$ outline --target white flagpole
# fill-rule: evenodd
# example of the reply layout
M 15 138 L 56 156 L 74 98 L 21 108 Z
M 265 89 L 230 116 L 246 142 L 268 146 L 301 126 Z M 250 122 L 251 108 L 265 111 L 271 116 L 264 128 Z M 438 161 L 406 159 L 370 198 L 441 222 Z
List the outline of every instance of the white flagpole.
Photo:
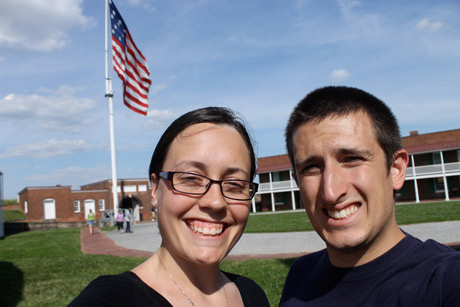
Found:
M 105 3 L 105 58 L 106 92 L 105 97 L 108 97 L 109 107 L 110 136 L 111 146 L 111 155 L 112 177 L 112 187 L 113 201 L 114 217 L 116 216 L 118 209 L 118 198 L 117 183 L 116 168 L 115 145 L 114 131 L 113 110 L 113 95 L 111 79 L 109 78 L 108 67 L 108 4 L 108 0 L 106 0 Z

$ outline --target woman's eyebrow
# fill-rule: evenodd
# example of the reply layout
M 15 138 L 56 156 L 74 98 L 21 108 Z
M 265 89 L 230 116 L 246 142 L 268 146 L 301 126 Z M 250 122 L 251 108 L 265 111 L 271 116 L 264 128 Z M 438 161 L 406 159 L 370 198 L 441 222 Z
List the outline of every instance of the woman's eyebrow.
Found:
M 209 167 L 204 163 L 199 161 L 189 160 L 184 160 L 186 161 L 182 161 L 174 166 L 174 167 L 183 166 L 190 166 L 195 167 L 201 170 L 205 171 L 209 170 Z M 249 176 L 249 173 L 245 170 L 241 168 L 235 167 L 230 167 L 225 170 L 225 174 L 227 175 L 231 174 L 242 173 L 248 176 Z

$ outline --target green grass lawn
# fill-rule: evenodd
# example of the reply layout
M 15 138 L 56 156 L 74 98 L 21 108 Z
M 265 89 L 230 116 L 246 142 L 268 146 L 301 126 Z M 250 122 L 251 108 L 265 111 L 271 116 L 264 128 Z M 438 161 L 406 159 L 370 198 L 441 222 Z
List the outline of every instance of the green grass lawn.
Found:
M 402 225 L 418 223 L 446 221 L 453 220 L 460 220 L 460 201 L 453 201 L 451 202 L 443 202 L 425 203 L 401 205 L 396 205 L 396 216 L 398 224 Z M 314 230 L 304 210 L 294 212 L 285 212 L 277 214 L 269 213 L 258 213 L 250 215 L 245 232 L 249 233 L 307 231 Z
M 83 254 L 80 250 L 80 229 L 57 229 L 26 232 L 9 236 L 0 241 L 0 306 L 65 306 L 92 280 L 96 277 L 103 274 L 116 274 L 133 268 L 146 259 L 142 258 Z M 225 260 L 221 266 L 223 270 L 245 275 L 256 281 L 267 293 L 273 307 L 278 304 L 283 283 L 289 268 L 294 259 L 276 259 L 258 260 L 252 259 L 243 261 L 235 261 Z
M 80 250 L 80 229 L 55 229 L 26 232 L 9 236 L 0 241 L 0 306 L 65 306 L 94 278 L 103 274 L 116 274 L 130 269 L 142 262 L 143 258 L 83 254 Z M 269 298 L 271 306 L 277 306 L 284 281 L 290 266 L 295 259 L 267 259 L 261 260 L 252 259 L 243 261 L 236 261 L 224 260 L 221 266 L 223 270 L 247 276 L 256 281 L 266 292 Z M 460 220 L 460 202 L 444 202 L 439 203 L 396 206 L 397 218 L 400 224 L 449 220 Z M 304 212 L 273 214 L 255 214 L 250 216 L 248 223 L 248 232 L 298 231 L 307 230 L 311 227 Z

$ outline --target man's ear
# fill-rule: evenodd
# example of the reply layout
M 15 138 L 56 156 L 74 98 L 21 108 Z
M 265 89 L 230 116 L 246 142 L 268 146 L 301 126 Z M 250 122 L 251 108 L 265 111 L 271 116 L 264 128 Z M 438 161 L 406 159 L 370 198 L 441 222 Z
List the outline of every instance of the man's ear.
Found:
M 409 156 L 407 151 L 403 149 L 400 150 L 394 153 L 393 158 L 393 162 L 391 168 L 391 173 L 393 184 L 393 190 L 397 191 L 401 189 L 404 184 L 406 175 L 406 171 L 409 160 Z

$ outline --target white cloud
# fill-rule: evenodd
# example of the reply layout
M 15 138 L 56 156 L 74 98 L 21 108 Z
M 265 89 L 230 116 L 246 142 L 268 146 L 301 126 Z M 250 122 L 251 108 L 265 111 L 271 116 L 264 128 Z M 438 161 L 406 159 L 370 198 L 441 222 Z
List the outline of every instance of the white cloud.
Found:
M 346 22 L 345 32 L 339 31 L 340 35 L 346 34 L 346 37 L 356 37 L 367 36 L 369 37 L 377 35 L 382 32 L 381 19 L 379 14 L 366 10 L 366 2 L 362 2 L 358 0 L 338 0 L 338 3 L 340 10 L 342 16 Z
M 69 132 L 76 132 L 80 131 L 81 127 L 89 122 L 87 113 L 96 107 L 96 103 L 92 99 L 78 98 L 73 96 L 79 89 L 66 86 L 60 86 L 57 90 L 41 89 L 39 91 L 49 95 L 40 95 L 36 94 L 28 95 L 9 94 L 3 98 L 0 98 L 0 119 L 5 120 L 14 120 L 22 123 L 31 123 L 42 129 L 49 130 L 53 130 L 57 129 Z
M 426 31 L 431 32 L 435 32 L 440 30 L 444 27 L 444 23 L 437 21 L 432 21 L 428 18 L 426 18 L 417 23 L 416 27 L 417 29 Z
M 338 70 L 333 70 L 330 75 L 330 78 L 334 80 L 335 81 L 343 81 L 347 79 L 350 75 L 350 74 L 347 70 L 343 69 L 336 69 Z
M 74 166 L 62 169 L 58 169 L 49 174 L 40 174 L 31 176 L 24 178 L 28 181 L 32 181 L 41 186 L 50 185 L 60 184 L 65 185 L 72 185 L 75 189 L 80 185 L 82 185 L 107 179 L 107 175 L 109 175 L 110 171 L 107 166 L 103 165 L 98 165 L 98 166 L 91 168 Z
M 77 152 L 86 152 L 91 150 L 95 148 L 94 144 L 85 143 L 83 140 L 67 140 L 59 141 L 54 139 L 50 139 L 44 142 L 32 144 L 26 144 L 7 148 L 3 154 L 0 154 L 0 158 L 19 157 L 30 156 L 36 159 L 48 158 L 73 154 Z
M 164 110 L 153 109 L 148 111 L 147 119 L 148 117 L 148 122 L 146 125 L 150 127 L 161 127 L 175 118 L 175 114 L 172 112 L 168 110 Z
M 149 2 L 151 1 L 137 0 L 128 0 L 128 2 L 130 5 L 137 6 L 141 6 L 146 10 L 152 12 L 156 11 L 156 8 Z
M 157 84 L 153 86 L 150 90 L 150 93 L 155 94 L 156 94 L 167 87 L 166 83 L 161 83 L 163 84 Z
M 70 28 L 77 27 L 87 28 L 95 23 L 92 19 L 83 15 L 82 8 L 82 0 L 2 0 L 0 3 L 0 46 L 6 46 L 15 49 L 22 49 L 40 51 L 49 51 L 63 48 L 68 42 L 70 36 L 66 33 Z
M 339 7 L 340 7 L 342 11 L 347 11 L 356 7 L 360 7 L 362 6 L 361 1 L 355 0 L 340 0 L 338 1 Z

